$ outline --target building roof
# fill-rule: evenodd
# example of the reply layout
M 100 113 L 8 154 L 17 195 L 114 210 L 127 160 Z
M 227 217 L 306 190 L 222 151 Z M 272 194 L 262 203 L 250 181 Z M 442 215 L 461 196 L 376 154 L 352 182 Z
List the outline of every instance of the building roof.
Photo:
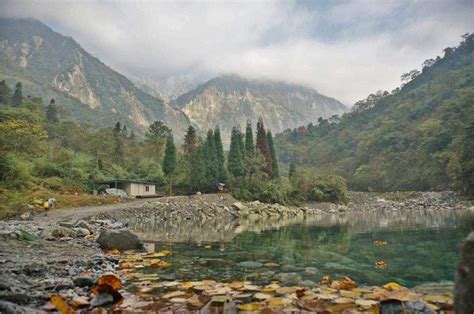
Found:
M 153 185 L 157 185 L 157 183 L 155 182 L 151 182 L 142 180 L 128 179 L 107 179 L 109 180 L 105 180 L 95 181 L 96 184 L 106 184 L 125 183 L 133 183 L 142 184 Z

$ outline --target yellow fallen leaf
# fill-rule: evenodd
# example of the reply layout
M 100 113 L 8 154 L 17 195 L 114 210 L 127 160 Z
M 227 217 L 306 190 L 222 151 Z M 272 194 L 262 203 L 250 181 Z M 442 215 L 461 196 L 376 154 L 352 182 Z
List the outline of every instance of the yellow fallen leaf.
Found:
M 267 300 L 272 298 L 272 295 L 264 293 L 256 293 L 254 296 L 255 299 L 260 300 Z
M 130 262 L 124 261 L 123 261 L 119 263 L 119 269 L 132 269 L 134 268 L 134 264 Z
M 386 284 L 382 287 L 385 289 L 391 291 L 397 291 L 401 290 L 401 286 L 397 283 L 393 282 L 391 282 Z
M 235 280 L 236 281 L 231 282 L 229 285 L 229 287 L 236 290 L 242 288 L 244 286 L 244 282 Z
M 441 304 L 452 304 L 453 302 L 453 300 L 451 296 L 445 294 L 443 295 L 427 295 L 423 296 L 423 300 L 430 303 Z
M 320 283 L 322 285 L 329 285 L 331 283 L 331 279 L 330 276 L 323 276 L 323 278 Z
M 387 264 L 385 261 L 377 261 L 375 264 L 375 268 L 379 269 L 383 269 L 387 268 L 388 265 Z
M 249 304 L 245 304 L 239 305 L 239 309 L 243 311 L 257 311 L 263 308 L 263 305 L 259 303 L 247 303 Z
M 120 251 L 118 249 L 114 248 L 110 249 L 105 249 L 102 251 L 106 254 L 115 255 L 119 255 L 120 253 Z
M 182 284 L 183 288 L 188 289 L 194 286 L 194 283 L 189 281 L 184 282 Z
M 164 261 L 159 260 L 161 261 L 155 262 L 150 264 L 150 267 L 155 268 L 166 268 L 171 267 L 172 264 L 168 262 Z
M 360 306 L 364 308 L 369 308 L 379 303 L 379 302 L 372 300 L 357 299 L 355 302 L 358 306 Z
M 51 302 L 61 314 L 72 314 L 75 312 L 74 311 L 67 303 L 62 297 L 56 295 L 52 295 L 54 296 L 51 296 Z
M 164 256 L 167 256 L 171 254 L 171 251 L 166 249 L 162 249 L 164 250 L 160 250 L 159 253 L 160 254 Z

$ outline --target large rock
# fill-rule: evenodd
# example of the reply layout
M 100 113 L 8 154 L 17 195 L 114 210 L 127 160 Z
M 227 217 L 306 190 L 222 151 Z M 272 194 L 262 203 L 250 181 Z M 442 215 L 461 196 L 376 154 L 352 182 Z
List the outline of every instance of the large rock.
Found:
M 127 250 L 131 249 L 140 250 L 144 249 L 143 243 L 141 241 L 138 236 L 127 230 L 123 229 L 119 230 L 106 230 L 101 233 L 97 240 L 102 249 L 110 249 L 115 248 L 119 250 Z
M 62 226 L 55 229 L 51 232 L 51 235 L 56 238 L 64 238 L 68 237 L 69 238 L 73 238 L 77 237 L 77 233 L 74 230 L 67 227 L 64 227 Z
M 455 277 L 456 278 L 454 294 L 455 300 L 455 307 L 456 313 L 474 313 L 474 232 L 471 232 L 466 239 L 462 247 L 458 266 Z

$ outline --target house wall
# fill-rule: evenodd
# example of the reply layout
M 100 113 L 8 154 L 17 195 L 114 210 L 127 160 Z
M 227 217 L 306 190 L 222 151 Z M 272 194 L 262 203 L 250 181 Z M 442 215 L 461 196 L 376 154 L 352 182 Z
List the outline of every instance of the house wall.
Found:
M 131 196 L 144 195 L 154 195 L 155 193 L 155 185 L 150 185 L 135 183 L 131 183 L 131 193 L 127 192 L 127 194 Z M 148 190 L 147 192 L 147 188 L 148 186 Z

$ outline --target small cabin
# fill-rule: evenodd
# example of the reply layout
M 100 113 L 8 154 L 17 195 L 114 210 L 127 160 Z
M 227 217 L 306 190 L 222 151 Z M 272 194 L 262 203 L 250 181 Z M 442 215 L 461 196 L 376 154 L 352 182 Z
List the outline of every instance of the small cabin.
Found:
M 135 196 L 135 197 L 156 195 L 156 183 L 137 180 L 117 179 L 112 180 L 105 180 L 96 182 L 96 184 L 100 184 L 107 185 L 111 188 L 114 188 L 122 190 L 126 192 L 128 196 Z

